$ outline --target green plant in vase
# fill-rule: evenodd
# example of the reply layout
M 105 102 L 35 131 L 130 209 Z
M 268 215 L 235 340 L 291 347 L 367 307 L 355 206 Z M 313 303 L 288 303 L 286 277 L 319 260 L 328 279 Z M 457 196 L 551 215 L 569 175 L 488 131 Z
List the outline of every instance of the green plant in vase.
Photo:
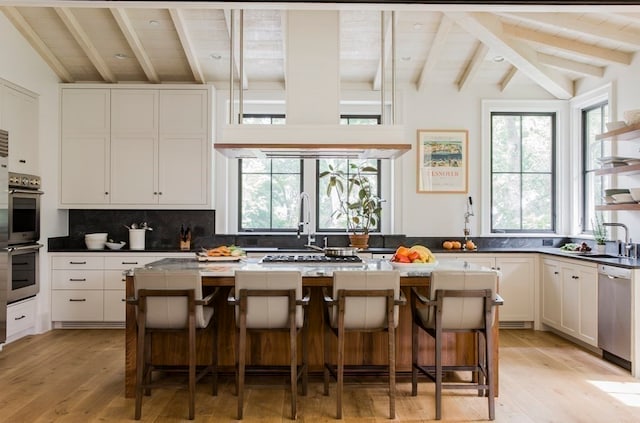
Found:
M 599 249 L 603 250 L 606 243 L 607 235 L 607 230 L 603 223 L 601 214 L 595 214 L 595 220 L 596 221 L 592 220 L 593 233 L 594 239 Z

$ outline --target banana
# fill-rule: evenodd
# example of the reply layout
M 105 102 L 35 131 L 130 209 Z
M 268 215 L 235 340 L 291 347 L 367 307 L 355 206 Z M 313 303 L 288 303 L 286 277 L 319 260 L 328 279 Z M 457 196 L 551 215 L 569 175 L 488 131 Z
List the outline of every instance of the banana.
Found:
M 418 252 L 420 255 L 420 262 L 425 263 L 432 263 L 436 261 L 435 255 L 431 252 L 431 250 L 426 247 L 422 245 L 414 245 L 408 250 Z

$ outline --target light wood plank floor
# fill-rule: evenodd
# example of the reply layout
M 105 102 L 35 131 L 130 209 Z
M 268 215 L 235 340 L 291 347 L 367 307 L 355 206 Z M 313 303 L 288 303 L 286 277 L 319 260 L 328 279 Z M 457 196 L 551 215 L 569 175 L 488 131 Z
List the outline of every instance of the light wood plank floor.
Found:
M 0 354 L 0 422 L 108 422 L 133 421 L 134 401 L 123 396 L 123 369 L 124 335 L 122 330 L 56 330 L 40 335 L 27 337 L 6 346 Z M 496 422 L 640 422 L 640 380 L 633 379 L 627 372 L 591 354 L 552 334 L 527 330 L 502 330 L 500 340 L 500 396 L 496 401 Z M 288 422 L 289 400 L 283 378 L 269 379 L 251 377 L 245 396 L 245 422 Z M 387 422 L 388 404 L 384 384 L 360 383 L 352 381 L 345 386 L 344 420 L 354 422 Z M 204 381 L 198 386 L 196 420 L 202 422 L 234 421 L 236 405 L 232 377 L 222 377 L 219 396 L 210 397 L 210 385 Z M 185 390 L 161 389 L 143 400 L 142 422 L 169 422 L 186 421 L 187 399 Z M 434 418 L 433 385 L 429 382 L 420 383 L 418 398 L 410 396 L 410 383 L 405 379 L 399 379 L 396 420 L 406 422 L 425 422 Z M 487 418 L 486 401 L 470 392 L 445 392 L 443 421 L 481 421 Z M 323 397 L 321 380 L 312 380 L 307 398 L 299 397 L 299 421 L 332 422 L 335 411 L 335 391 L 332 387 L 330 397 Z

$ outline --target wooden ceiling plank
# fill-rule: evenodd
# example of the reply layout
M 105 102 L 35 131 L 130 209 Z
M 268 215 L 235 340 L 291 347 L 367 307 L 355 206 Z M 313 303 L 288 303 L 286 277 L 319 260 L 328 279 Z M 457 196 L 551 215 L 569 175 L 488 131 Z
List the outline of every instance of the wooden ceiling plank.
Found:
M 443 14 L 440 21 L 436 34 L 427 54 L 427 57 L 424 65 L 421 70 L 420 76 L 417 82 L 416 87 L 418 91 L 421 91 L 428 81 L 429 74 L 433 69 L 440 58 L 443 52 L 450 32 L 453 27 L 454 23 L 450 18 Z
M 188 33 L 185 21 L 181 10 L 174 8 L 168 10 L 184 51 L 195 81 L 202 84 L 206 83 L 202 72 L 201 67 L 196 54 L 192 40 Z
M 61 8 L 55 7 L 55 11 L 84 52 L 105 81 L 112 83 L 116 82 L 116 78 L 91 41 L 89 37 L 73 14 L 69 8 Z
M 581 75 L 599 77 L 599 78 L 604 77 L 605 67 L 597 66 L 579 62 L 555 56 L 539 52 L 537 55 L 540 63 L 560 69 L 566 70 L 581 74 Z
M 16 7 L 2 7 L 3 12 L 8 19 L 38 53 L 41 57 L 51 68 L 56 74 L 62 82 L 71 83 L 75 81 L 72 75 L 54 54 L 20 13 Z
M 283 53 L 283 85 L 286 91 L 287 83 L 287 60 L 288 54 L 286 46 L 287 46 L 287 36 L 288 32 L 287 23 L 287 11 L 283 10 L 280 13 L 280 21 L 282 34 L 281 38 L 282 40 L 282 44 L 281 48 Z
M 604 40 L 608 40 L 624 44 L 630 47 L 640 47 L 640 29 L 629 26 L 623 28 L 608 22 L 603 22 L 595 23 L 584 19 L 580 19 L 580 15 L 565 13 L 506 13 L 501 15 L 515 19 L 539 25 L 552 29 L 568 30 L 577 33 L 596 37 Z
M 233 56 L 235 72 L 239 73 L 240 65 L 239 63 L 240 59 L 240 54 L 233 54 L 233 50 L 241 53 L 244 48 L 240 49 L 240 41 L 238 35 L 235 39 L 236 46 L 235 44 L 229 54 Z M 224 17 L 229 37 L 231 38 L 231 14 L 230 9 L 224 9 Z M 248 79 L 246 75 L 246 70 L 243 69 L 243 74 L 241 75 L 242 81 L 242 86 L 244 90 L 248 90 Z M 239 24 L 235 27 L 239 29 Z M 239 16 L 239 14 L 236 15 Z M 239 17 L 238 20 L 239 23 Z
M 517 74 L 518 70 L 515 66 L 511 66 L 507 72 L 499 83 L 500 91 L 504 92 L 515 76 Z
M 605 61 L 628 65 L 632 62 L 633 54 L 609 49 L 578 41 L 567 38 L 539 32 L 509 24 L 503 24 L 503 30 L 506 35 L 526 41 L 538 43 L 562 50 L 578 54 L 583 56 L 600 59 Z
M 125 10 L 121 8 L 112 8 L 110 10 L 115 20 L 142 68 L 149 82 L 156 83 L 160 83 L 160 79 L 133 26 Z
M 385 50 L 385 57 L 390 59 L 391 53 L 392 39 L 392 35 L 391 14 L 385 13 L 384 31 L 385 35 L 383 38 L 387 41 L 384 46 Z M 378 62 L 377 68 L 372 85 L 374 91 L 380 91 L 382 86 L 382 58 L 380 58 Z
M 473 79 L 480 69 L 484 60 L 489 52 L 489 48 L 484 44 L 481 41 L 475 50 L 473 57 L 466 67 L 458 84 L 458 90 L 461 91 L 470 84 Z
M 562 99 L 570 99 L 573 95 L 574 89 L 572 81 L 538 63 L 536 53 L 532 48 L 505 35 L 502 24 L 496 16 L 486 13 L 474 13 L 452 12 L 446 14 L 462 28 L 477 38 L 486 45 L 502 56 L 532 80 L 557 98 Z

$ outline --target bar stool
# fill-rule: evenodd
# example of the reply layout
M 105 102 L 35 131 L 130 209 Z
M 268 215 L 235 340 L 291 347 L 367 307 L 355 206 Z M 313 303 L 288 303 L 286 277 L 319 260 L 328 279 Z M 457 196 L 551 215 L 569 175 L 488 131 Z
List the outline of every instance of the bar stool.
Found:
M 175 385 L 161 382 L 152 382 L 152 372 L 158 370 L 151 364 L 152 350 L 152 334 L 159 332 L 181 332 L 186 335 L 188 347 L 188 367 L 189 419 L 195 419 L 195 384 L 211 371 L 213 377 L 212 384 L 212 394 L 217 396 L 217 334 L 213 307 L 205 307 L 213 301 L 216 291 L 202 299 L 202 284 L 199 271 L 160 271 L 148 269 L 136 269 L 134 275 L 135 298 L 127 299 L 127 303 L 136 305 L 137 338 L 136 361 L 136 388 L 135 419 L 140 420 L 143 391 L 149 396 L 151 388 L 163 387 Z M 196 374 L 196 332 L 202 333 L 209 332 L 212 340 L 211 351 L 211 363 Z
M 324 296 L 325 310 L 324 373 L 324 394 L 329 395 L 329 380 L 330 374 L 337 379 L 337 404 L 336 419 L 342 419 L 342 409 L 345 351 L 345 333 L 350 332 L 367 332 L 386 331 L 388 335 L 389 414 L 391 419 L 395 418 L 395 329 L 398 323 L 398 306 L 407 303 L 400 289 L 400 276 L 398 271 L 333 271 L 333 297 L 329 296 L 325 288 Z M 337 336 L 337 367 L 329 363 L 329 332 Z
M 435 270 L 431 273 L 429 298 L 424 296 L 414 287 L 411 300 L 413 318 L 412 331 L 412 395 L 417 396 L 417 382 L 418 372 L 424 374 L 436 383 L 435 399 L 436 403 L 436 419 L 440 421 L 442 413 L 442 389 L 473 389 L 478 391 L 478 395 L 486 395 L 488 400 L 489 420 L 495 420 L 494 393 L 493 345 L 492 331 L 495 321 L 495 306 L 502 305 L 503 300 L 497 293 L 498 272 L 492 270 L 482 271 L 459 271 Z M 475 333 L 478 352 L 473 365 L 450 365 L 444 366 L 442 362 L 443 334 L 448 332 L 461 333 Z M 420 350 L 419 341 L 419 329 L 423 330 L 435 339 L 435 366 L 419 365 L 418 355 Z M 471 371 L 473 376 L 471 382 L 443 383 L 443 372 Z
M 246 339 L 248 331 L 282 331 L 289 332 L 290 357 L 291 416 L 294 421 L 297 416 L 297 383 L 300 378 L 302 382 L 302 395 L 306 395 L 308 379 L 307 365 L 308 361 L 307 344 L 307 320 L 304 316 L 303 307 L 309 304 L 309 296 L 302 297 L 302 279 L 300 271 L 245 271 L 235 271 L 235 293 L 230 293 L 228 303 L 235 306 L 236 322 L 236 373 L 237 411 L 238 419 L 243 419 L 243 396 L 245 377 L 246 353 Z M 297 346 L 297 334 L 302 331 L 302 364 L 298 367 Z

